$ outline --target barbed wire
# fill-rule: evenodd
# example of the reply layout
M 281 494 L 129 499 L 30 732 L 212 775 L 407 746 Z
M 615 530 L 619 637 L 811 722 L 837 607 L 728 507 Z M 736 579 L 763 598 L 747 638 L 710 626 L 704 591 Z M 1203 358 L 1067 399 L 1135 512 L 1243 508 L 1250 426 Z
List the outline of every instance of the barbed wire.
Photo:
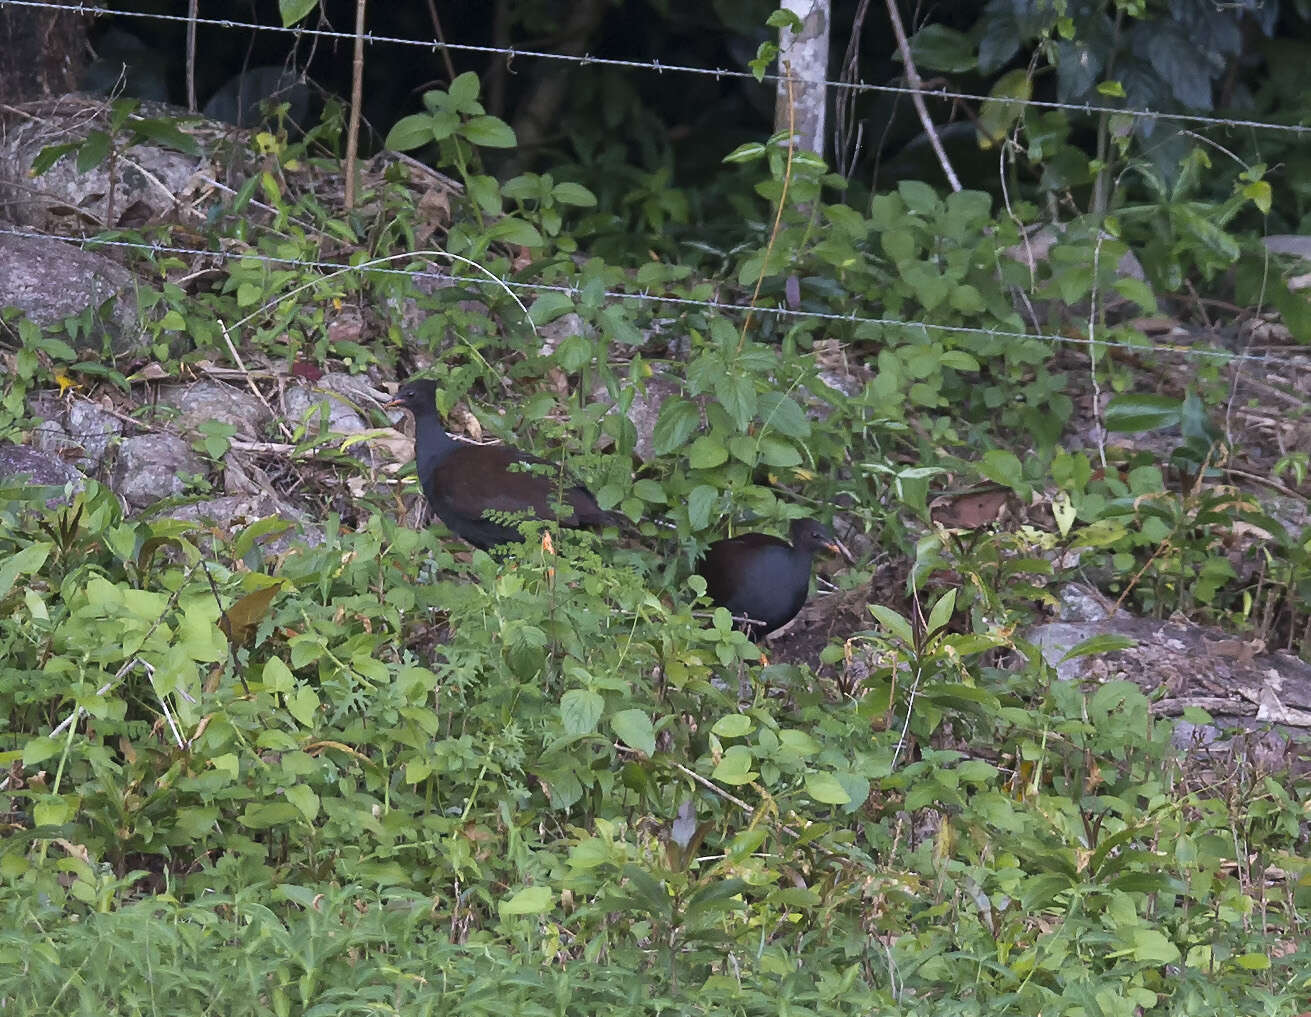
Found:
M 910 330 L 1017 340 L 1033 340 L 1052 345 L 1117 348 L 1138 353 L 1169 354 L 1228 362 L 1241 361 L 1284 367 L 1306 366 L 1302 361 L 1284 357 L 1159 343 L 1135 343 L 1106 338 L 1061 335 L 868 316 L 863 315 L 707 300 L 650 293 L 604 290 L 601 295 L 608 299 L 706 309 L 725 313 L 760 314 Z M 138 250 L 155 254 L 187 255 L 338 272 L 354 271 L 477 286 L 495 286 L 534 293 L 558 293 L 576 300 L 582 295 L 584 287 L 506 279 L 500 277 L 467 276 L 459 273 L 393 268 L 269 255 L 253 252 L 230 252 L 117 239 L 77 238 L 10 228 L 0 228 L 0 236 L 73 242 L 84 248 L 100 246 Z
M 1275 131 L 1300 135 L 1311 133 L 1311 124 L 1282 124 L 1270 121 L 1118 107 L 1089 103 L 1073 103 L 939 89 L 919 89 L 903 86 L 826 79 L 821 82 L 826 88 L 909 96 L 917 93 L 925 98 L 1027 106 L 1087 114 L 1115 114 L 1139 119 L 1166 120 L 1209 126 Z M 509 60 L 524 58 L 652 71 L 774 82 L 784 80 L 782 75 L 767 73 L 759 77 L 748 71 L 606 57 L 555 53 L 547 51 L 408 38 L 366 32 L 362 38 L 367 43 L 381 43 L 491 55 L 503 55 Z M 218 18 L 190 18 L 186 15 L 120 10 L 92 4 L 62 4 L 46 0 L 0 0 L 0 6 L 25 7 L 80 14 L 107 15 L 277 33 L 354 42 L 355 34 L 328 29 L 266 24 Z

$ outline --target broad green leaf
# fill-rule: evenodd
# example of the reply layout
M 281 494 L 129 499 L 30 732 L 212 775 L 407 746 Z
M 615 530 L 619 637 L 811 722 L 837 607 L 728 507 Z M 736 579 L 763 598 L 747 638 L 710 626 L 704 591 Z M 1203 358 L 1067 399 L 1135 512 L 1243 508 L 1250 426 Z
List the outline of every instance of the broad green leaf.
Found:
M 604 697 L 597 692 L 587 689 L 573 689 L 566 691 L 561 699 L 560 710 L 562 725 L 567 734 L 574 735 L 590 734 L 595 731 L 604 709 Z
M 1135 929 L 1133 936 L 1134 945 L 1133 954 L 1134 959 L 1140 962 L 1154 964 L 1173 964 L 1179 960 L 1180 954 L 1176 946 L 1161 932 L 1154 929 Z
M 320 698 L 317 692 L 311 687 L 302 685 L 291 694 L 284 696 L 285 705 L 294 718 L 304 727 L 312 727 L 318 710 L 320 706 Z
M 318 0 L 278 0 L 278 6 L 283 28 L 288 27 L 300 21 L 317 7 Z
M 466 139 L 479 147 L 512 148 L 518 143 L 513 129 L 500 118 L 489 115 L 472 117 L 463 127 L 462 132 Z
M 960 31 L 932 21 L 912 36 L 910 40 L 912 58 L 918 68 L 960 74 L 974 70 L 978 63 L 974 46 L 969 37 Z
M 462 112 L 473 112 L 477 107 L 477 102 L 480 89 L 480 80 L 478 74 L 472 71 L 466 71 L 455 77 L 447 91 L 452 108 Z
M 559 203 L 579 207 L 594 207 L 597 203 L 597 198 L 589 189 L 580 184 L 569 182 L 562 182 L 555 185 L 552 190 L 552 197 Z
M 936 601 L 931 610 L 927 623 L 927 634 L 932 635 L 945 628 L 949 622 L 954 612 L 957 591 L 952 587 Z
M 770 466 L 780 468 L 789 468 L 799 466 L 803 461 L 801 454 L 792 443 L 784 439 L 766 435 L 759 440 L 760 456 L 763 462 Z
M 614 733 L 630 747 L 650 756 L 656 752 L 654 727 L 648 715 L 640 709 L 630 709 L 615 714 L 610 721 Z
M 574 301 L 568 294 L 554 291 L 549 291 L 541 295 L 530 305 L 529 312 L 530 320 L 537 325 L 546 324 L 574 310 Z
M 846 790 L 831 773 L 823 772 L 811 772 L 806 774 L 805 781 L 807 791 L 813 799 L 821 803 L 831 805 L 848 805 L 851 800 Z
M 721 738 L 734 738 L 745 737 L 754 729 L 754 723 L 750 717 L 744 714 L 727 714 L 714 723 L 711 729 L 714 734 Z
M 538 248 L 544 245 L 544 240 L 536 228 L 526 221 L 513 217 L 506 217 L 489 228 L 485 234 L 488 239 L 512 245 L 517 245 L 529 248 Z
M 980 464 L 980 474 L 1019 493 L 1024 486 L 1021 462 L 1015 454 L 1005 449 L 991 449 L 984 456 Z
M 703 469 L 712 468 L 720 465 L 728 459 L 728 452 L 719 442 L 707 435 L 701 435 L 693 442 L 689 450 L 689 465 L 694 469 Z
M 695 403 L 681 397 L 669 397 L 661 404 L 660 412 L 652 436 L 653 451 L 658 455 L 665 455 L 682 447 L 700 422 L 700 413 Z
M 914 640 L 910 623 L 892 608 L 878 604 L 869 604 L 868 610 L 891 634 L 908 646 L 913 645 Z
M 46 561 L 54 545 L 50 542 L 37 542 L 28 545 L 16 553 L 7 556 L 0 566 L 0 600 L 7 596 L 13 587 L 19 575 L 31 575 L 39 571 Z
M 1109 431 L 1124 432 L 1138 432 L 1176 426 L 1182 421 L 1183 402 L 1179 398 L 1145 393 L 1139 394 L 1130 393 L 1112 398 L 1108 404 L 1104 416 L 1104 425 Z
M 22 759 L 24 766 L 35 766 L 54 756 L 61 751 L 62 743 L 56 739 L 46 736 L 39 736 L 23 742 Z
M 994 84 L 990 91 L 990 98 L 983 103 L 976 126 L 978 144 L 981 149 L 988 149 L 1003 140 L 1012 127 L 1023 115 L 1026 103 L 1032 96 L 1032 81 L 1027 68 L 1017 68 L 1001 76 Z
M 384 148 L 402 152 L 417 148 L 434 141 L 432 116 L 425 114 L 412 114 L 402 118 L 392 126 L 384 142 Z
M 734 786 L 745 784 L 754 780 L 760 775 L 751 769 L 754 758 L 750 750 L 745 745 L 735 745 L 728 748 L 711 775 L 714 780 Z
M 555 894 L 549 886 L 537 885 L 521 889 L 510 898 L 499 903 L 498 910 L 503 915 L 525 915 L 542 914 L 551 909 L 555 900 Z
M 660 483 L 650 478 L 645 478 L 636 482 L 633 486 L 633 494 L 650 504 L 667 504 L 668 499 L 664 489 Z
M 295 806 L 307 823 L 312 823 L 318 815 L 320 804 L 319 796 L 310 788 L 301 784 L 296 784 L 286 789 L 285 796 L 290 803 Z
M 764 428 L 774 430 L 787 437 L 799 439 L 810 437 L 811 425 L 800 405 L 788 395 L 774 391 L 766 391 L 757 396 L 757 412 Z
M 265 663 L 262 674 L 262 681 L 267 691 L 285 693 L 291 691 L 295 684 L 293 674 L 280 657 L 272 657 Z
M 709 526 L 711 512 L 717 503 L 719 495 L 717 489 L 709 485 L 702 484 L 693 489 L 687 500 L 689 523 L 694 531 L 702 531 Z

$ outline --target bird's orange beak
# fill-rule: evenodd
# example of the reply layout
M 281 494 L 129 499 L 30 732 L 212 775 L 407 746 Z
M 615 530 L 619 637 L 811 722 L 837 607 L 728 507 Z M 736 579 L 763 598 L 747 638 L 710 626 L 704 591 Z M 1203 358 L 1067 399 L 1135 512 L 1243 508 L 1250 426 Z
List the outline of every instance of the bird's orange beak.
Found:
M 848 549 L 836 538 L 832 542 L 823 546 L 831 553 L 839 556 L 849 564 L 854 566 L 856 564 L 854 558 Z

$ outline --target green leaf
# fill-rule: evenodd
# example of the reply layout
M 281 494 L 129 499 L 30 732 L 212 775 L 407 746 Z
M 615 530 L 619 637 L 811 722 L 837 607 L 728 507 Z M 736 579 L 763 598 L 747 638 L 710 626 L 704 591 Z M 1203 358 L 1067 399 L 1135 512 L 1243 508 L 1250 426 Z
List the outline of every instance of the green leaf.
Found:
M 580 184 L 569 182 L 560 182 L 553 187 L 551 193 L 555 201 L 562 204 L 580 207 L 594 207 L 597 203 L 597 198 L 589 189 Z
M 79 173 L 85 173 L 105 160 L 108 155 L 110 146 L 110 137 L 105 131 L 95 130 L 88 133 L 86 138 L 78 149 L 76 164 Z
M 803 461 L 802 455 L 792 443 L 781 438 L 766 435 L 760 439 L 760 457 L 769 466 L 780 468 L 789 468 L 799 466 Z
M 272 657 L 265 663 L 262 674 L 262 681 L 267 691 L 287 693 L 295 686 L 294 677 L 285 663 L 278 657 Z
M 610 719 L 611 726 L 616 735 L 630 747 L 651 756 L 656 752 L 654 727 L 648 715 L 640 709 L 629 709 L 616 714 Z
M 1027 68 L 1017 68 L 1001 76 L 994 84 L 989 93 L 991 98 L 985 101 L 981 108 L 976 128 L 979 148 L 987 149 L 1003 140 L 1010 129 L 1023 115 L 1026 102 L 1032 97 L 1032 81 Z M 1009 99 L 1023 101 L 997 101 Z
M 908 646 L 914 645 L 912 629 L 909 622 L 892 608 L 879 604 L 870 604 L 867 609 L 892 635 Z
M 278 0 L 278 6 L 283 28 L 289 27 L 304 18 L 317 7 L 318 0 Z
M 1005 449 L 991 449 L 985 455 L 980 464 L 980 473 L 985 477 L 1018 492 L 1024 487 L 1021 462 L 1015 454 Z
M 811 772 L 806 774 L 805 781 L 807 791 L 813 799 L 823 804 L 843 806 L 849 804 L 851 799 L 847 791 L 830 772 Z
M 502 189 L 495 177 L 487 175 L 470 175 L 466 181 L 466 187 L 470 196 L 484 213 L 490 216 L 499 216 L 503 210 Z
M 536 228 L 526 221 L 513 217 L 506 217 L 489 228 L 485 235 L 489 240 L 531 248 L 538 248 L 544 245 L 544 240 Z
M 1152 964 L 1173 964 L 1179 960 L 1180 954 L 1176 946 L 1162 933 L 1154 929 L 1135 929 L 1133 936 L 1133 956 L 1136 961 Z
M 134 133 L 134 141 L 146 140 L 162 147 L 170 148 L 188 155 L 197 156 L 201 154 L 201 147 L 194 137 L 180 130 L 176 122 L 170 119 L 158 118 L 148 118 L 132 122 L 131 127 Z
M 741 145 L 732 152 L 725 156 L 722 161 L 726 163 L 744 163 L 758 160 L 764 157 L 767 148 L 759 142 L 749 142 Z
M 525 915 L 542 914 L 551 909 L 555 900 L 555 894 L 549 886 L 537 885 L 521 889 L 510 898 L 499 903 L 498 908 L 501 915 Z
M 974 373 L 980 371 L 980 365 L 974 357 L 964 351 L 956 350 L 945 351 L 940 360 L 941 365 L 955 370 Z
M 658 455 L 666 455 L 682 447 L 700 422 L 700 412 L 695 403 L 681 397 L 671 397 L 666 399 L 662 405 L 652 436 L 653 451 Z
M 320 804 L 319 796 L 311 789 L 305 785 L 297 784 L 286 789 L 285 794 L 286 800 L 297 808 L 307 823 L 312 823 L 318 815 Z
M 931 609 L 926 628 L 930 636 L 945 628 L 949 622 L 954 612 L 957 590 L 953 588 L 944 593 L 935 603 Z
M 667 504 L 668 499 L 662 484 L 650 478 L 644 478 L 633 484 L 633 494 L 650 504 Z
M 748 715 L 740 714 L 727 714 L 715 722 L 711 729 L 716 736 L 722 738 L 734 738 L 745 737 L 754 729 L 754 723 Z
M 472 71 L 466 71 L 455 77 L 447 91 L 449 98 L 450 107 L 461 112 L 482 112 L 477 102 L 480 89 L 480 80 L 478 74 Z
M 934 22 L 927 25 L 910 38 L 912 57 L 917 67 L 958 74 L 974 70 L 977 64 L 975 49 L 969 37 L 959 31 Z
M 41 569 L 53 547 L 52 542 L 36 542 L 28 545 L 18 552 L 7 557 L 0 566 L 0 601 L 8 595 L 20 574 L 29 575 L 36 573 Z
M 513 129 L 500 118 L 489 115 L 472 117 L 462 128 L 462 133 L 468 141 L 481 147 L 512 148 L 518 143 Z
M 406 151 L 421 147 L 435 140 L 433 132 L 433 120 L 429 114 L 412 114 L 402 118 L 392 126 L 384 142 L 385 147 L 394 151 Z
M 80 146 L 80 142 L 70 142 L 61 144 L 46 146 L 35 157 L 29 169 L 29 176 L 36 177 L 42 175 L 66 155 L 77 150 Z
M 1118 651 L 1130 648 L 1138 644 L 1136 640 L 1125 636 L 1112 634 L 1100 634 L 1088 638 L 1080 642 L 1066 652 L 1061 659 L 1061 663 L 1081 657 Z
M 711 512 L 717 503 L 719 494 L 717 489 L 709 485 L 702 484 L 693 489 L 687 499 L 689 524 L 694 531 L 702 531 L 709 526 Z
M 568 373 L 576 372 L 593 361 L 595 354 L 593 343 L 585 337 L 577 335 L 572 335 L 565 338 L 556 349 L 555 358 L 561 369 Z
M 757 397 L 755 386 L 752 377 L 742 374 L 723 374 L 715 381 L 715 393 L 724 409 L 731 417 L 739 430 L 745 432 L 756 413 Z
M 62 743 L 56 739 L 45 736 L 39 736 L 28 740 L 23 744 L 22 759 L 24 766 L 35 766 L 54 756 L 61 751 Z
M 733 745 L 727 749 L 711 775 L 714 780 L 734 786 L 745 784 L 757 778 L 759 774 L 751 769 L 754 758 L 749 748 L 743 745 Z
M 789 438 L 802 439 L 809 437 L 811 430 L 810 422 L 799 404 L 786 394 L 774 391 L 766 391 L 757 396 L 757 411 L 763 426 L 772 429 Z
M 320 705 L 320 699 L 318 694 L 312 687 L 301 685 L 293 694 L 284 696 L 285 705 L 294 718 L 304 727 L 312 727 L 315 717 Z M 266 665 L 265 674 L 266 683 L 268 676 L 268 670 Z
M 1179 398 L 1152 394 L 1131 394 L 1113 397 L 1107 406 L 1104 417 L 1104 425 L 1109 431 L 1128 432 L 1138 432 L 1176 426 L 1182 422 L 1183 401 Z
M 586 689 L 571 689 L 564 694 L 561 700 L 560 711 L 562 724 L 566 733 L 570 735 L 580 735 L 589 734 L 595 731 L 604 709 L 604 697 L 599 693 Z
M 536 325 L 546 324 L 574 310 L 574 302 L 569 294 L 555 291 L 548 291 L 539 296 L 531 305 L 529 309 L 529 318 Z
M 689 465 L 694 469 L 706 469 L 718 466 L 725 462 L 728 458 L 728 453 L 721 443 L 707 435 L 701 435 L 693 442 L 689 450 Z

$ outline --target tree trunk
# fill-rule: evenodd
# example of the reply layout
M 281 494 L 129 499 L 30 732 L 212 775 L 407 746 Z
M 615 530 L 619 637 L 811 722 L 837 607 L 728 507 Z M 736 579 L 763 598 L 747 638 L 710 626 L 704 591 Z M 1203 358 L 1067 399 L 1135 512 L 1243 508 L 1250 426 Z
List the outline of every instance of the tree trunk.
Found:
M 59 96 L 75 90 L 87 60 L 89 18 L 74 11 L 64 12 L 42 8 L 19 7 L 0 5 L 0 103 L 14 104 L 29 100 Z
M 827 96 L 826 85 L 831 16 L 830 0 L 782 0 L 781 7 L 801 19 L 803 27 L 799 34 L 786 27 L 780 29 L 779 80 L 776 104 L 775 132 L 791 132 L 798 147 L 823 155 Z

